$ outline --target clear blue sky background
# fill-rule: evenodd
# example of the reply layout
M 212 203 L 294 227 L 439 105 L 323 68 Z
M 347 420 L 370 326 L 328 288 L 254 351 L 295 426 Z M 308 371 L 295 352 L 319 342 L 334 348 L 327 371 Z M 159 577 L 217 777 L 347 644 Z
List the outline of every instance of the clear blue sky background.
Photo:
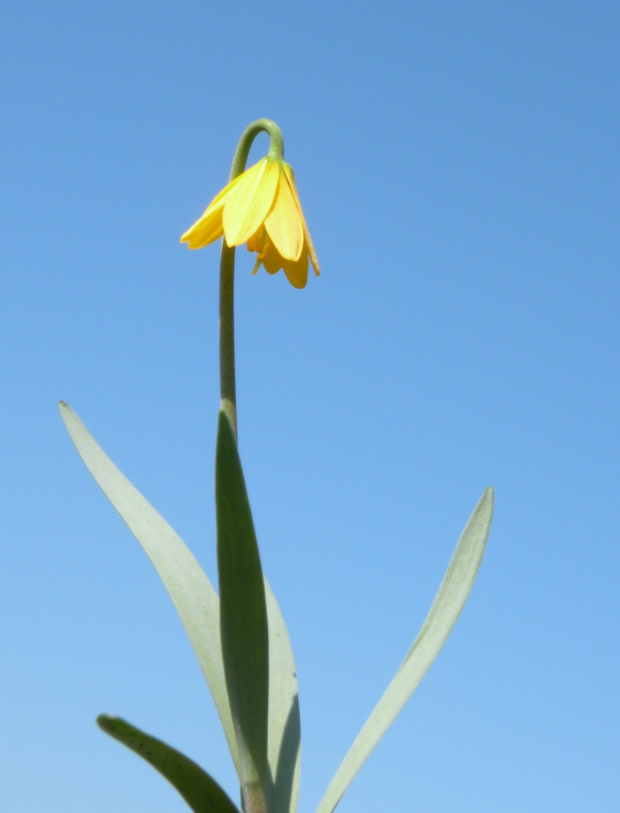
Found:
M 240 447 L 266 571 L 289 626 L 299 673 L 303 745 L 300 813 L 312 813 L 345 752 L 404 656 L 426 613 L 463 526 L 485 486 L 496 487 L 496 514 L 486 555 L 472 596 L 444 651 L 340 804 L 342 813 L 611 811 L 619 800 L 619 572 L 620 8 L 617 2 L 169 2 L 5 2 L 0 25 L 1 206 L 0 569 L 0 807 L 8 813 L 183 813 L 185 804 L 152 769 L 95 728 L 98 712 L 119 714 L 191 755 L 236 796 L 234 773 L 202 675 L 169 600 L 145 556 L 87 473 L 62 427 L 55 402 L 67 399 L 112 458 L 185 539 L 215 581 L 213 463 L 218 394 L 217 347 L 218 247 L 190 253 L 178 239 L 225 182 L 239 134 L 254 119 L 265 115 L 279 122 L 324 273 L 299 293 L 280 275 L 249 275 L 253 260 L 243 248 L 237 255 L 237 326 Z M 268 141 L 261 135 L 250 158 L 264 155 Z

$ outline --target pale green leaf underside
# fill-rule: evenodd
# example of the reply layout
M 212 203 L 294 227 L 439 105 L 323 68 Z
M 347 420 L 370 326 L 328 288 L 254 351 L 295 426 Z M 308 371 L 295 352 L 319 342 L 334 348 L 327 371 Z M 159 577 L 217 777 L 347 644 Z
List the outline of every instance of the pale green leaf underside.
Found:
M 373 749 L 401 710 L 432 664 L 450 633 L 470 593 L 478 571 L 488 537 L 493 511 L 493 489 L 488 487 L 479 501 L 462 534 L 429 612 L 417 637 L 395 676 L 354 742 L 334 777 L 317 809 L 317 813 L 331 813 Z
M 269 660 L 270 664 L 269 689 L 268 759 L 272 777 L 272 783 L 268 790 L 269 813 L 296 813 L 299 795 L 301 734 L 297 679 L 294 658 L 287 630 L 275 597 L 265 580 L 267 613 L 269 629 Z
M 194 813 L 239 813 L 237 808 L 216 781 L 199 766 L 180 752 L 119 718 L 102 715 L 96 719 L 100 727 L 107 733 L 125 745 L 147 761 L 169 781 L 181 795 Z
M 60 402 L 61 415 L 71 438 L 89 471 L 143 548 L 160 576 L 182 621 L 206 679 L 218 711 L 236 769 L 240 776 L 237 747 L 225 682 L 221 650 L 219 619 L 219 600 L 211 584 L 193 555 L 173 529 L 135 488 L 105 454 L 66 402 Z M 270 665 L 268 756 L 273 783 L 269 790 L 271 800 L 270 813 L 292 813 L 296 812 L 299 785 L 300 731 L 297 680 L 290 640 L 276 600 L 265 579 L 270 648 Z
M 60 410 L 68 432 L 84 462 L 98 484 L 138 540 L 160 576 L 172 600 L 192 644 L 212 694 L 236 767 L 238 767 L 238 756 L 224 676 L 221 652 L 219 621 L 219 601 L 214 589 L 193 555 L 177 534 L 107 457 L 69 406 L 61 401 Z

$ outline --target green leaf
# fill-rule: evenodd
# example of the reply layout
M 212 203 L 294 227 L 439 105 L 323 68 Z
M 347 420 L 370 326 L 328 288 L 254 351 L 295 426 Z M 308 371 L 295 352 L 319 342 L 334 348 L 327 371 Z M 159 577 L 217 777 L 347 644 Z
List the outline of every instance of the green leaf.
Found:
M 191 642 L 213 697 L 237 771 L 240 776 L 239 760 L 226 687 L 221 652 L 219 621 L 219 600 L 211 584 L 193 555 L 177 534 L 107 457 L 68 405 L 60 401 L 61 415 L 71 438 L 84 462 L 96 481 L 140 543 L 164 583 Z
M 270 782 L 267 751 L 268 747 L 269 652 L 267 616 L 264 582 L 252 516 L 235 439 L 229 421 L 223 411 L 219 414 L 216 459 L 217 550 L 220 594 L 220 623 L 225 675 L 237 742 L 247 808 L 252 809 L 249 799 L 254 797 L 254 806 L 265 807 L 258 799 L 261 787 L 266 793 Z
M 163 582 L 183 623 L 208 684 L 221 720 L 240 781 L 241 776 L 237 746 L 225 682 L 220 639 L 219 600 L 210 582 L 187 547 L 168 524 L 109 459 L 67 403 L 59 402 L 61 416 L 78 452 L 97 483 L 144 549 Z M 268 738 L 269 762 L 272 781 L 269 786 L 270 813 L 296 813 L 298 800 L 300 752 L 300 730 L 297 682 L 293 655 L 287 631 L 276 600 L 265 579 L 270 646 L 269 651 L 269 729 Z
M 297 679 L 295 665 L 289 637 L 275 597 L 265 580 L 267 612 L 269 627 L 269 719 L 268 752 L 272 781 L 268 788 L 268 808 L 271 813 L 296 813 L 298 804 L 300 761 L 300 741 L 301 737 Z
M 181 795 L 195 813 L 238 813 L 238 810 L 225 792 L 213 778 L 186 756 L 159 740 L 145 733 L 121 719 L 104 715 L 97 717 L 97 722 L 104 731 L 125 745 L 147 761 L 167 779 Z
M 360 732 L 333 779 L 317 809 L 317 813 L 331 813 L 371 752 L 403 707 L 426 673 L 448 637 L 470 593 L 478 571 L 487 541 L 493 512 L 493 489 L 488 487 L 479 501 L 463 532 L 423 626 L 394 678 Z

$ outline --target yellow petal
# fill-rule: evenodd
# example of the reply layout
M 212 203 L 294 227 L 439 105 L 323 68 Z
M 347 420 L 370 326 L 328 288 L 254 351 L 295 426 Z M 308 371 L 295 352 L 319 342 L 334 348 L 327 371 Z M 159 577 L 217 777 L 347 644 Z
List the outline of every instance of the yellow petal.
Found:
M 247 249 L 251 252 L 257 252 L 256 264 L 252 272 L 255 275 L 261 263 L 269 273 L 273 274 L 280 270 L 283 260 L 277 252 L 263 226 L 247 241 Z
M 274 275 L 276 273 L 280 270 L 279 263 L 269 263 L 269 260 L 266 265 L 263 259 L 263 265 L 265 269 L 270 275 Z
M 295 262 L 287 260 L 284 261 L 282 266 L 288 280 L 295 288 L 302 289 L 306 286 L 308 277 L 308 255 L 305 251 L 299 260 Z
M 223 234 L 222 219 L 222 207 L 220 206 L 209 213 L 205 213 L 195 224 L 182 235 L 181 242 L 187 242 L 188 248 L 193 249 L 201 248 L 218 239 Z
M 290 185 L 284 170 L 281 165 L 278 185 L 274 203 L 265 220 L 265 227 L 276 249 L 283 258 L 293 261 L 298 261 L 302 253 L 304 238 L 303 227 L 297 203 L 292 193 Z
M 307 282 L 308 272 L 308 254 L 305 249 L 299 259 L 295 261 L 285 259 L 279 253 L 268 237 L 264 242 L 261 252 L 258 254 L 256 264 L 253 270 L 255 274 L 261 262 L 268 274 L 274 274 L 282 269 L 290 283 L 295 287 L 299 289 L 304 288 Z
M 247 250 L 251 252 L 255 252 L 260 253 L 262 250 L 264 239 L 264 228 L 262 227 L 247 240 Z
M 305 219 L 296 188 L 293 171 L 291 167 L 287 164 L 283 164 L 285 174 L 290 185 L 291 192 L 294 198 L 302 225 L 306 246 L 310 261 L 317 277 L 321 274 L 318 261 Z
M 235 187 L 241 176 L 239 176 L 227 185 L 211 202 L 203 214 L 181 237 L 181 242 L 187 242 L 190 249 L 201 248 L 222 236 L 222 211 L 229 193 Z
M 320 269 L 318 261 L 314 247 L 307 228 L 304 222 L 304 232 L 306 240 L 306 246 L 310 260 L 316 276 L 320 276 Z
M 258 229 L 263 223 L 272 205 L 276 191 L 279 173 L 279 166 L 277 161 L 268 157 L 263 159 L 240 176 L 238 182 L 227 197 L 225 202 L 223 214 L 223 228 L 226 241 L 229 246 L 239 245 L 247 241 Z

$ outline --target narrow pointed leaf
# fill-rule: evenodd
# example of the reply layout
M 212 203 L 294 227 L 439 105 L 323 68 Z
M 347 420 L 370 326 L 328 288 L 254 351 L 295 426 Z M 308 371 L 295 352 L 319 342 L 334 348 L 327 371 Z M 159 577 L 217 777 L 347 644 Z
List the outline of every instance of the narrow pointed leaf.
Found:
M 238 775 L 240 771 L 236 741 L 225 682 L 221 650 L 219 620 L 219 601 L 214 589 L 195 558 L 177 534 L 116 467 L 101 449 L 69 406 L 61 401 L 60 411 L 68 432 L 84 462 L 96 481 L 140 543 L 164 583 L 187 633 L 206 679 L 218 711 Z
M 398 671 L 362 729 L 335 775 L 317 809 L 317 813 L 332 813 L 351 782 L 373 749 L 401 710 L 432 664 L 450 633 L 470 593 L 478 571 L 487 541 L 493 510 L 493 489 L 488 487 L 479 501 L 462 534 L 429 612 L 419 633 Z
M 250 507 L 234 435 L 226 415 L 220 411 L 216 451 L 216 475 L 217 543 L 220 601 L 220 623 L 225 675 L 238 748 L 246 803 L 252 796 L 256 800 L 262 789 L 266 792 L 270 781 L 267 752 L 268 734 L 269 660 L 267 615 L 263 576 Z
M 225 683 L 219 630 L 219 600 L 210 582 L 189 550 L 170 526 L 126 478 L 106 455 L 67 403 L 60 402 L 60 412 L 70 436 L 84 462 L 95 480 L 148 555 L 167 589 L 189 637 L 216 704 L 240 781 L 241 777 L 236 740 Z M 278 604 L 265 579 L 270 646 L 269 651 L 269 723 L 268 742 L 270 774 L 270 813 L 296 813 L 299 786 L 300 730 L 297 679 L 290 641 Z
M 168 780 L 182 796 L 194 813 L 239 813 L 237 808 L 217 782 L 198 765 L 180 752 L 119 718 L 102 715 L 97 718 L 98 725 L 107 733 L 128 747 L 148 762 Z
M 265 581 L 267 613 L 269 626 L 269 715 L 268 754 L 270 770 L 272 780 L 268 788 L 268 808 L 271 813 L 296 813 L 298 801 L 300 764 L 300 740 L 301 736 L 297 678 L 291 643 L 279 607 L 273 594 Z

